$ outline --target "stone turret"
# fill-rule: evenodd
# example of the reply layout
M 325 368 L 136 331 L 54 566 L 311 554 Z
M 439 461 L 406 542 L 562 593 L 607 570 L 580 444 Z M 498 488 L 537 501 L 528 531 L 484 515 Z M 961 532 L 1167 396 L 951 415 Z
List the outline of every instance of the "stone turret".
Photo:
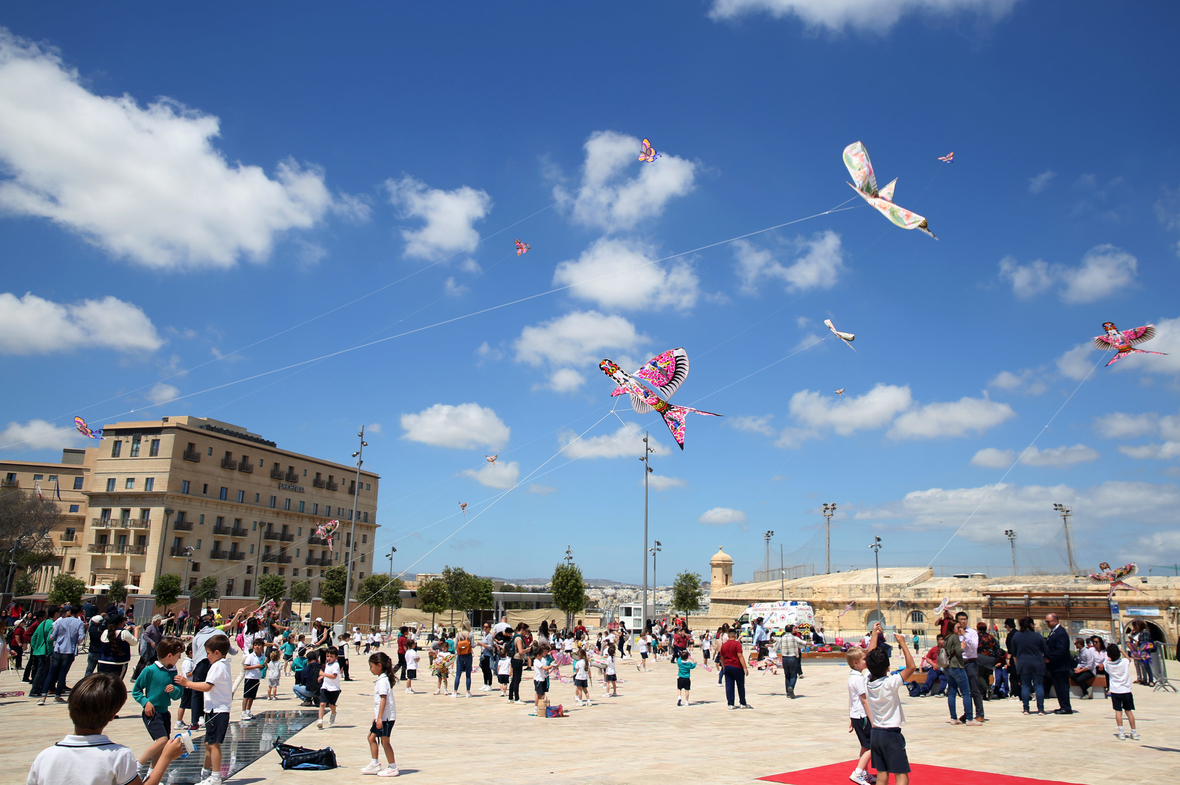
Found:
M 720 589 L 732 585 L 733 559 L 723 551 L 720 545 L 718 551 L 710 560 L 711 572 L 711 594 Z

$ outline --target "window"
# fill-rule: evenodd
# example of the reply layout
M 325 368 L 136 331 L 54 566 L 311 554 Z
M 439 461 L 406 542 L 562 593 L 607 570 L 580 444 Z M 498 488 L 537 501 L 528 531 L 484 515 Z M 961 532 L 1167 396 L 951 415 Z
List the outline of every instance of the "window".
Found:
M 925 616 L 923 612 L 919 611 L 912 611 L 909 616 L 910 623 L 925 623 Z
M 290 497 L 285 499 L 284 509 L 288 511 L 290 510 L 291 506 L 291 501 Z
M 190 494 L 190 481 L 186 480 L 182 480 L 182 488 L 181 490 L 182 494 Z
M 366 483 L 365 486 L 365 490 L 367 491 L 371 490 L 371 485 L 370 483 Z
M 178 523 L 186 521 L 186 512 L 184 511 L 177 512 L 177 516 L 176 520 Z
M 360 557 L 360 562 L 363 563 L 365 562 L 365 555 L 363 552 Z
M 297 548 L 295 550 L 295 557 L 299 557 L 300 555 L 300 550 L 301 549 Z
M 102 508 L 100 514 L 100 519 L 105 521 L 110 520 L 111 516 L 111 509 L 107 508 Z
M 189 580 L 189 584 L 188 588 L 190 591 L 195 588 L 198 581 L 199 580 L 195 577 L 190 576 Z
M 71 504 L 69 507 L 69 512 L 72 513 L 78 513 L 79 511 L 79 505 L 77 504 Z
M 8 472 L 6 475 L 6 482 L 10 484 L 17 482 L 17 477 L 16 473 L 12 472 Z
M 347 512 L 347 517 L 350 522 L 353 518 L 353 510 L 349 509 Z
M 367 543 L 367 534 L 362 534 L 362 544 Z
M 75 570 L 76 558 L 70 558 L 69 561 L 68 571 L 72 572 Z
M 364 512 L 362 516 L 362 521 L 368 524 L 369 520 L 369 514 L 368 512 Z
M 277 497 L 276 497 L 272 495 L 270 498 L 269 507 L 273 509 L 274 508 L 276 508 L 277 501 Z
M 141 436 L 136 435 L 132 437 L 129 457 L 139 457 L 141 445 Z
M 159 453 L 160 439 L 153 439 L 150 444 L 149 455 L 151 457 L 158 457 Z
M 260 499 L 260 495 L 261 494 L 257 493 L 255 495 L 255 503 L 259 503 Z
M 203 496 L 208 494 L 208 484 L 203 484 L 203 488 L 202 492 Z
M 296 579 L 299 575 L 299 568 L 293 568 L 292 571 L 292 577 Z M 71 568 L 72 570 L 72 566 L 71 564 Z
M 76 528 L 66 528 L 64 537 L 62 539 L 67 541 L 71 541 L 74 539 L 76 532 Z
M 247 565 L 246 570 L 246 574 L 249 575 L 253 574 L 253 566 L 251 565 Z
M 144 490 L 147 492 L 150 492 L 154 490 L 154 477 L 146 477 L 145 480 Z
M 307 471 L 305 468 L 303 471 L 303 476 L 306 477 L 307 475 Z
M 133 490 L 135 486 L 135 480 L 132 476 L 125 479 L 125 490 Z
M 302 514 L 305 510 L 305 502 L 301 500 L 299 503 L 298 507 L 298 511 Z
M 259 468 L 262 468 L 264 465 L 264 461 L 263 459 L 259 459 Z
M 48 482 L 57 482 L 58 480 L 58 475 L 52 475 L 52 474 L 48 476 Z
M 213 448 L 209 446 L 207 454 L 210 456 L 212 456 L 213 452 Z
M 269 574 L 269 567 L 267 566 L 263 566 L 262 569 L 262 574 Z
M 108 478 L 107 483 L 107 489 L 106 487 L 107 492 L 115 492 L 116 478 Z
M 243 490 L 239 490 L 237 494 L 237 503 L 244 503 L 244 497 L 245 493 Z
M 121 441 L 116 440 L 112 444 L 111 458 L 116 458 L 120 457 L 121 451 Z
M 136 545 L 139 547 L 146 547 L 147 543 L 147 535 L 138 535 L 136 539 Z
M 248 455 L 243 454 L 242 458 L 241 459 L 240 464 L 244 466 L 250 463 L 250 460 Z
M 73 487 L 74 490 L 82 490 L 83 486 L 83 476 L 78 476 L 74 478 Z
M 220 527 L 224 525 L 224 516 L 216 516 L 215 521 L 216 526 Z
M 312 508 L 312 513 L 313 515 L 318 514 L 318 503 L 313 503 Z
M 172 548 L 178 551 L 183 548 L 183 538 L 179 537 L 174 537 L 173 544 Z
M 191 572 L 199 572 L 201 568 L 200 562 L 191 562 Z M 195 548 L 200 549 L 200 540 Z
M 224 487 L 221 487 L 219 497 L 220 500 L 227 500 L 228 488 Z
M 199 515 L 199 519 L 198 523 L 203 526 L 205 522 L 205 518 L 204 514 L 200 514 L 202 515 Z
M 364 579 L 364 572 L 360 572 L 359 575 L 359 579 Z
M 234 579 L 227 579 L 225 586 L 225 596 L 233 596 L 234 590 Z
M 42 474 L 34 474 L 33 477 L 34 482 L 39 482 L 44 480 L 44 475 Z
M 302 536 L 302 528 L 300 527 L 298 527 L 297 532 L 297 536 Z
M 252 554 L 254 554 L 254 550 L 255 548 L 254 544 L 251 544 L 250 547 L 249 553 Z
M 285 575 L 285 568 L 283 567 L 279 567 L 278 570 L 278 574 L 281 576 Z
M 146 521 L 150 521 L 151 508 L 140 508 L 140 520 Z
M 251 581 L 247 579 L 243 581 L 243 596 L 250 596 L 251 588 Z

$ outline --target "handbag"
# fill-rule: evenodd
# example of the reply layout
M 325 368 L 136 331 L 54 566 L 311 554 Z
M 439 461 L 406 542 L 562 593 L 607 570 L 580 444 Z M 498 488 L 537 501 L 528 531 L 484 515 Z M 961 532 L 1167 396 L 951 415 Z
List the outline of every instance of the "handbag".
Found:
M 998 660 L 995 656 L 988 654 L 978 654 L 976 662 L 978 668 L 994 669 Z
M 276 746 L 281 759 L 281 768 L 287 770 L 325 770 L 337 768 L 336 756 L 332 748 L 328 747 L 320 750 L 313 750 L 301 747 L 281 743 Z
M 944 670 L 950 667 L 950 662 L 949 657 L 946 653 L 945 648 L 940 647 L 937 656 L 937 664 L 939 668 Z

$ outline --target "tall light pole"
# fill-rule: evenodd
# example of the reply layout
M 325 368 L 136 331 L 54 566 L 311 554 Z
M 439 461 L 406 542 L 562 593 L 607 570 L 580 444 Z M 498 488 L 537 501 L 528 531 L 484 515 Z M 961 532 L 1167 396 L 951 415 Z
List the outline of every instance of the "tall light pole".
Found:
M 191 601 L 191 594 L 189 588 L 189 573 L 192 561 L 194 550 L 193 546 L 187 546 L 182 550 L 186 559 L 186 568 L 184 582 L 183 586 L 184 594 Z
M 568 566 L 572 564 L 573 558 L 572 546 L 568 545 L 566 550 L 564 559 Z
M 1074 554 L 1072 536 L 1070 526 L 1070 517 L 1072 513 L 1072 508 L 1062 504 L 1055 503 L 1054 508 L 1061 516 L 1064 523 L 1070 574 L 1075 576 L 1078 572 Z
M 768 578 L 769 568 L 769 548 L 770 542 L 774 534 L 773 530 L 769 530 L 764 534 L 765 550 L 765 566 L 766 578 Z
M 363 463 L 363 447 L 368 446 L 364 439 L 364 426 L 362 425 L 359 434 L 360 444 L 357 451 L 350 456 L 357 459 L 356 468 L 356 477 L 354 491 L 350 539 L 346 562 L 346 585 L 343 620 L 347 620 L 349 613 L 349 605 L 354 554 L 356 546 L 356 539 L 355 532 L 358 500 L 361 489 L 360 476 L 361 467 Z
M 836 503 L 827 504 L 826 502 L 823 506 L 823 515 L 826 520 L 826 574 L 831 574 L 830 546 L 830 522 L 836 510 Z
M 1016 558 L 1015 543 L 1017 536 L 1016 531 L 1010 529 L 1005 530 L 1005 534 L 1010 542 L 1012 558 L 1012 574 L 1014 577 L 1017 573 L 1017 563 Z
M 658 594 L 657 559 L 658 552 L 661 551 L 661 542 L 655 539 L 653 547 L 648 550 L 652 554 L 653 576 L 653 596 L 652 598 L 653 616 Z
M 646 557 L 648 549 L 648 475 L 654 471 L 649 464 L 649 455 L 654 452 L 649 443 L 649 432 L 645 432 L 643 440 L 644 446 L 644 455 L 639 459 L 645 464 L 644 479 L 644 488 L 645 492 L 644 501 L 643 574 L 643 611 L 642 630 L 646 632 L 648 616 L 648 595 L 647 562 Z
M 874 550 L 876 577 L 877 608 L 878 616 L 880 620 L 884 619 L 881 609 L 880 577 L 879 572 L 879 551 L 881 547 L 881 538 L 878 536 L 874 536 L 874 543 L 869 546 Z
M 396 546 L 391 546 L 391 549 L 387 556 L 389 560 L 389 568 L 390 582 L 392 583 L 394 576 L 393 577 L 392 566 L 393 556 L 397 551 Z M 393 605 L 387 605 L 387 630 L 392 630 L 392 617 Z

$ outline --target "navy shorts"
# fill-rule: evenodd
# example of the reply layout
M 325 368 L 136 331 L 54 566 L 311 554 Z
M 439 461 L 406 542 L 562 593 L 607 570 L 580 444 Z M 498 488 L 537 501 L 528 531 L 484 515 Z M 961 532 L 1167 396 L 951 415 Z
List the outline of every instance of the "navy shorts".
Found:
M 169 712 L 164 712 L 156 710 L 152 716 L 142 715 L 143 722 L 150 736 L 153 741 L 170 736 L 171 717 Z
M 911 771 L 906 750 L 905 740 L 899 728 L 881 728 L 873 727 L 871 731 L 870 744 L 872 765 L 879 772 L 887 772 L 897 774 L 907 774 Z
M 548 689 L 547 683 L 544 681 L 534 681 L 535 691 L 537 695 L 543 695 L 547 693 Z
M 411 670 L 410 668 L 406 670 L 405 678 L 412 681 L 418 678 L 416 669 Z
M 582 679 L 574 678 L 574 684 L 576 688 L 588 689 L 588 679 Z
M 607 674 L 603 676 L 604 682 L 617 682 L 617 674 Z
M 320 689 L 320 703 L 323 705 L 335 706 L 341 691 L 337 690 Z
M 860 745 L 862 751 L 870 749 L 871 741 L 871 723 L 866 716 L 861 718 L 850 718 L 853 729 Z
M 646 660 L 648 657 L 648 653 L 646 652 L 641 652 L 640 655 L 643 660 Z
M 244 679 L 244 684 L 243 699 L 254 699 L 257 694 L 261 679 L 248 679 Z
M 221 744 L 224 740 L 229 724 L 229 715 L 226 711 L 216 713 L 207 713 L 205 716 L 205 741 L 206 745 L 213 744 Z
M 1111 698 L 1114 711 L 1134 711 L 1135 707 L 1132 693 L 1111 693 Z
M 379 738 L 384 737 L 389 737 L 395 723 L 395 720 L 383 720 L 381 729 L 377 728 L 375 720 L 371 725 L 370 734 L 374 735 Z
M 506 674 L 498 674 L 498 684 L 509 684 L 510 680 L 510 676 Z
M 191 708 L 191 700 L 193 691 L 189 688 L 184 688 L 178 708 L 187 710 Z
M 678 677 L 677 680 L 677 690 L 684 690 L 688 691 L 691 690 L 691 682 L 690 678 Z

